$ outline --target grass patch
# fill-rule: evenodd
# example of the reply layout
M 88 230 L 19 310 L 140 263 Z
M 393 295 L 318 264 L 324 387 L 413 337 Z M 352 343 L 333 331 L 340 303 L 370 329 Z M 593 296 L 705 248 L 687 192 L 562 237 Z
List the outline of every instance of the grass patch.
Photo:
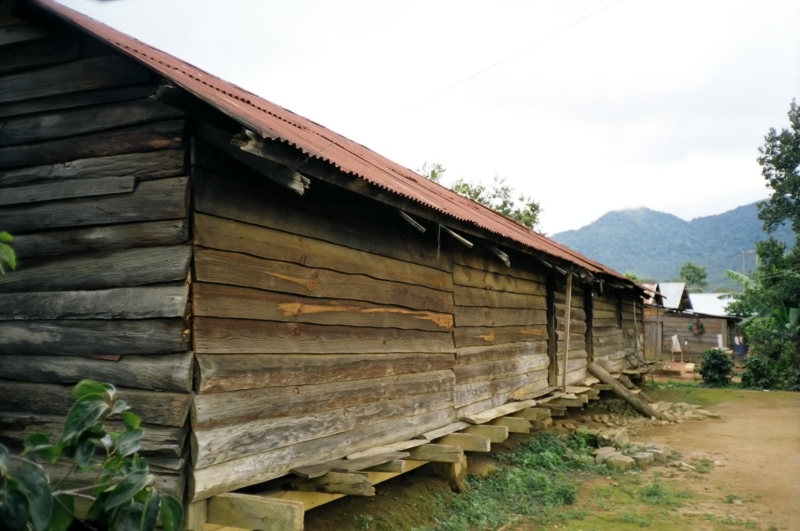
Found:
M 657 401 L 664 401 L 677 403 L 682 402 L 699 405 L 707 407 L 716 405 L 722 401 L 730 398 L 732 388 L 712 388 L 702 387 L 699 383 L 691 382 L 677 382 L 669 381 L 667 382 L 650 382 L 645 385 L 647 394 Z

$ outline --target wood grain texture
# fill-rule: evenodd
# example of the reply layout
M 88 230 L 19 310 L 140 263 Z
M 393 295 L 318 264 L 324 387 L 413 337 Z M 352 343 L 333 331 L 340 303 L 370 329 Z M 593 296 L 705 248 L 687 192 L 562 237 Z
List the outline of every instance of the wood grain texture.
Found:
M 536 402 L 533 400 L 526 400 L 502 405 L 500 406 L 489 408 L 476 414 L 465 416 L 459 419 L 471 424 L 476 425 L 485 424 L 496 418 L 512 414 L 518 411 L 535 406 Z
M 184 353 L 159 356 L 124 356 L 118 361 L 75 357 L 55 356 L 44 356 L 33 358 L 26 356 L 3 356 L 0 365 L 0 379 L 59 384 L 74 384 L 83 379 L 91 379 L 97 381 L 111 383 L 116 386 L 153 391 L 170 391 L 188 393 L 192 389 L 193 353 Z
M 534 342 L 519 343 L 502 345 L 458 348 L 456 351 L 456 365 L 458 366 L 512 359 L 521 356 L 525 356 L 537 354 L 547 354 L 548 350 L 546 341 L 538 341 Z
M 61 163 L 37 166 L 4 171 L 0 171 L 0 187 L 6 187 L 37 184 L 44 184 L 75 179 L 86 179 L 134 176 L 138 181 L 183 175 L 183 165 L 184 151 L 180 149 L 165 149 L 143 153 L 134 153 L 76 160 Z
M 147 247 L 100 253 L 86 253 L 70 256 L 41 259 L 24 267 L 0 277 L 0 293 L 71 290 L 87 290 L 139 286 L 150 284 L 186 281 L 191 257 L 191 245 L 180 246 Z
M 71 386 L 11 381 L 0 381 L 0 411 L 18 414 L 53 415 L 65 417 L 74 402 Z M 191 394 L 153 392 L 121 388 L 116 395 L 132 406 L 132 411 L 139 416 L 143 422 L 166 426 L 183 427 L 186 421 L 191 401 Z
M 456 347 L 461 347 L 485 345 L 495 345 L 507 343 L 523 343 L 548 339 L 546 325 L 532 325 L 527 326 L 487 327 L 456 327 L 453 332 L 454 342 Z
M 194 315 L 218 317 L 317 324 L 446 331 L 452 328 L 453 316 L 448 314 L 390 306 L 379 305 L 361 301 L 303 297 L 281 293 L 215 284 L 195 283 L 193 293 Z
M 339 494 L 355 496 L 375 496 L 375 489 L 366 475 L 360 474 L 335 472 L 331 471 L 319 477 L 311 479 L 298 479 L 292 480 L 283 485 L 285 489 L 309 492 L 318 492 L 330 494 Z
M 441 444 L 427 444 L 409 450 L 410 454 L 409 459 L 423 461 L 438 463 L 460 463 L 464 455 L 464 450 L 460 447 Z
M 76 61 L 26 72 L 5 76 L 0 87 L 0 103 L 45 97 L 61 94 L 144 83 L 149 81 L 150 75 L 148 71 L 131 60 L 119 55 L 109 55 Z
M 301 502 L 285 500 L 275 500 L 258 496 L 233 493 L 225 493 L 214 497 L 208 502 L 207 515 L 207 524 L 238 528 L 269 531 L 303 531 L 304 506 Z
M 192 412 L 193 425 L 196 430 L 257 419 L 302 415 L 337 408 L 358 406 L 376 402 L 450 391 L 454 384 L 454 377 L 451 371 L 444 370 L 418 374 L 413 374 L 312 385 L 302 385 L 245 390 L 223 393 L 202 394 L 195 397 Z
M 531 371 L 530 373 L 511 376 L 485 381 L 480 381 L 454 386 L 454 406 L 458 408 L 496 396 L 507 394 L 523 386 L 535 381 L 546 380 L 547 369 L 539 371 Z
M 90 225 L 100 225 L 183 218 L 187 216 L 189 180 L 186 176 L 143 182 L 138 185 L 133 193 L 99 198 L 72 199 L 38 204 L 13 206 L 0 209 L 0 226 L 13 233 L 56 228 Z
M 458 285 L 483 289 L 543 296 L 546 295 L 546 289 L 543 283 L 516 278 L 511 276 L 468 267 L 460 265 L 455 265 L 453 271 L 454 283 Z
M 72 181 L 61 183 L 36 185 L 4 189 L 0 195 L 0 206 L 43 202 L 64 199 L 121 194 L 133 193 L 136 181 L 134 177 L 127 176 L 125 177 L 110 177 L 94 179 L 83 181 Z
M 58 320 L 36 321 L 0 321 L 0 356 L 11 355 L 106 356 L 163 354 L 186 351 L 187 346 L 184 337 L 185 323 L 182 318 L 172 319 L 123 320 Z
M 316 268 L 275 260 L 267 260 L 242 254 L 195 247 L 195 272 L 198 281 L 256 288 L 305 296 L 366 301 L 381 304 L 388 304 L 422 310 L 429 310 L 439 313 L 449 313 L 453 311 L 452 294 L 424 287 L 380 280 L 365 275 L 347 274 L 320 268 Z
M 237 354 L 252 353 L 303 353 L 308 354 L 350 352 L 356 353 L 379 352 L 448 352 L 453 350 L 452 335 L 448 332 L 441 332 L 325 325 L 201 317 L 196 317 L 193 321 L 195 351 L 199 353 L 233 353 Z
M 187 242 L 189 235 L 189 225 L 187 219 L 122 224 L 40 232 L 18 235 L 14 235 L 14 248 L 19 260 L 45 256 L 95 252 L 107 252 L 139 247 L 164 246 L 172 246 Z
M 202 214 L 195 214 L 195 243 L 205 247 L 245 253 L 263 258 L 287 261 L 311 267 L 322 267 L 335 270 L 343 273 L 366 274 L 372 277 L 447 291 L 452 290 L 452 276 L 440 270 L 380 256 L 330 243 L 262 227 L 222 219 Z
M 458 366 L 453 369 L 456 379 L 456 384 L 464 384 L 479 381 L 483 381 L 521 374 L 546 369 L 549 364 L 549 357 L 545 354 L 530 354 L 504 360 Z
M 3 104 L 0 104 L 0 118 L 10 118 L 35 113 L 51 112 L 74 108 L 135 100 L 149 97 L 156 92 L 156 86 L 147 84 L 111 89 L 67 94 Z
M 0 320 L 101 319 L 144 319 L 178 317 L 183 317 L 187 308 L 188 292 L 188 285 L 155 286 L 89 291 L 41 292 L 12 293 L 0 294 Z
M 511 293 L 459 286 L 454 286 L 453 290 L 454 294 L 454 301 L 457 306 L 476 306 L 481 307 L 504 308 L 537 309 L 542 310 L 546 308 L 546 299 L 542 296 Z
M 78 60 L 80 52 L 78 41 L 71 39 L 60 39 L 52 38 L 14 44 L 0 47 L 0 75 L 3 75 L 55 64 Z
M 61 163 L 82 159 L 166 149 L 176 149 L 181 147 L 184 125 L 184 120 L 168 120 L 104 132 L 81 135 L 31 144 L 5 147 L 0 148 L 0 168 L 10 168 Z
M 407 354 L 372 353 L 366 354 L 285 355 L 281 354 L 198 354 L 198 393 L 215 393 L 239 390 L 294 385 L 308 385 L 393 376 L 404 374 L 429 372 L 450 369 L 453 365 L 453 354 Z
M 544 266 L 538 266 L 532 267 L 527 265 L 524 267 L 517 267 L 514 260 L 511 267 L 507 267 L 494 256 L 489 253 L 476 249 L 465 249 L 457 246 L 453 251 L 453 257 L 454 263 L 469 267 L 475 269 L 528 280 L 541 283 L 545 283 Z
M 532 309 L 528 310 L 522 309 L 488 308 L 460 306 L 455 306 L 453 310 L 455 325 L 460 327 L 465 326 L 486 326 L 490 327 L 501 326 L 528 325 L 547 324 L 547 313 L 544 309 L 538 310 Z

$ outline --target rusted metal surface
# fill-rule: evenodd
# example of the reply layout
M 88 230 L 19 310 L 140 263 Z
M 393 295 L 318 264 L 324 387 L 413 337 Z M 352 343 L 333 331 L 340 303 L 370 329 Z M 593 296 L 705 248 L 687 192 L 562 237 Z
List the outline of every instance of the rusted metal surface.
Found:
M 304 159 L 308 157 L 325 160 L 344 172 L 461 221 L 470 223 L 490 232 L 536 250 L 570 262 L 593 273 L 603 273 L 624 279 L 619 273 L 531 230 L 477 203 L 467 199 L 366 148 L 322 126 L 253 94 L 89 17 L 64 6 L 53 0 L 33 0 L 34 4 L 54 13 L 112 45 L 174 83 L 234 118 L 246 127 L 268 139 L 284 142 L 302 151 Z

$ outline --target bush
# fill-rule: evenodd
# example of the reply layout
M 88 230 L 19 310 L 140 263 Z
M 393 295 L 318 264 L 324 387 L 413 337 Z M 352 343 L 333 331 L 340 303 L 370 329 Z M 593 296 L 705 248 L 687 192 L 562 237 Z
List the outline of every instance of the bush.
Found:
M 701 353 L 701 365 L 698 371 L 703 379 L 705 385 L 712 387 L 724 387 L 730 385 L 734 364 L 733 360 L 723 351 L 719 349 L 710 349 Z
M 749 389 L 768 389 L 776 387 L 778 382 L 777 376 L 769 361 L 761 357 L 749 357 L 745 366 L 745 370 L 742 376 L 742 387 Z

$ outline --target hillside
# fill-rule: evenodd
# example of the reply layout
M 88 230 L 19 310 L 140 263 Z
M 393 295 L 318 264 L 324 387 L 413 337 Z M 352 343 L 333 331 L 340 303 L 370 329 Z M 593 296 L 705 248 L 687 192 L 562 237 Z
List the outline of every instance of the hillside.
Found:
M 767 238 L 757 214 L 756 204 L 752 203 L 721 214 L 686 221 L 673 215 L 644 208 L 609 212 L 594 222 L 580 229 L 556 233 L 552 238 L 621 272 L 633 271 L 643 278 L 652 278 L 662 281 L 677 278 L 681 264 L 687 259 L 708 268 L 710 289 L 731 284 L 723 274 L 726 269 L 742 270 L 741 249 L 754 250 L 756 241 Z M 790 228 L 784 226 L 774 236 L 782 241 L 791 243 L 794 237 Z M 754 258 L 751 254 L 747 259 L 748 272 L 754 268 Z

